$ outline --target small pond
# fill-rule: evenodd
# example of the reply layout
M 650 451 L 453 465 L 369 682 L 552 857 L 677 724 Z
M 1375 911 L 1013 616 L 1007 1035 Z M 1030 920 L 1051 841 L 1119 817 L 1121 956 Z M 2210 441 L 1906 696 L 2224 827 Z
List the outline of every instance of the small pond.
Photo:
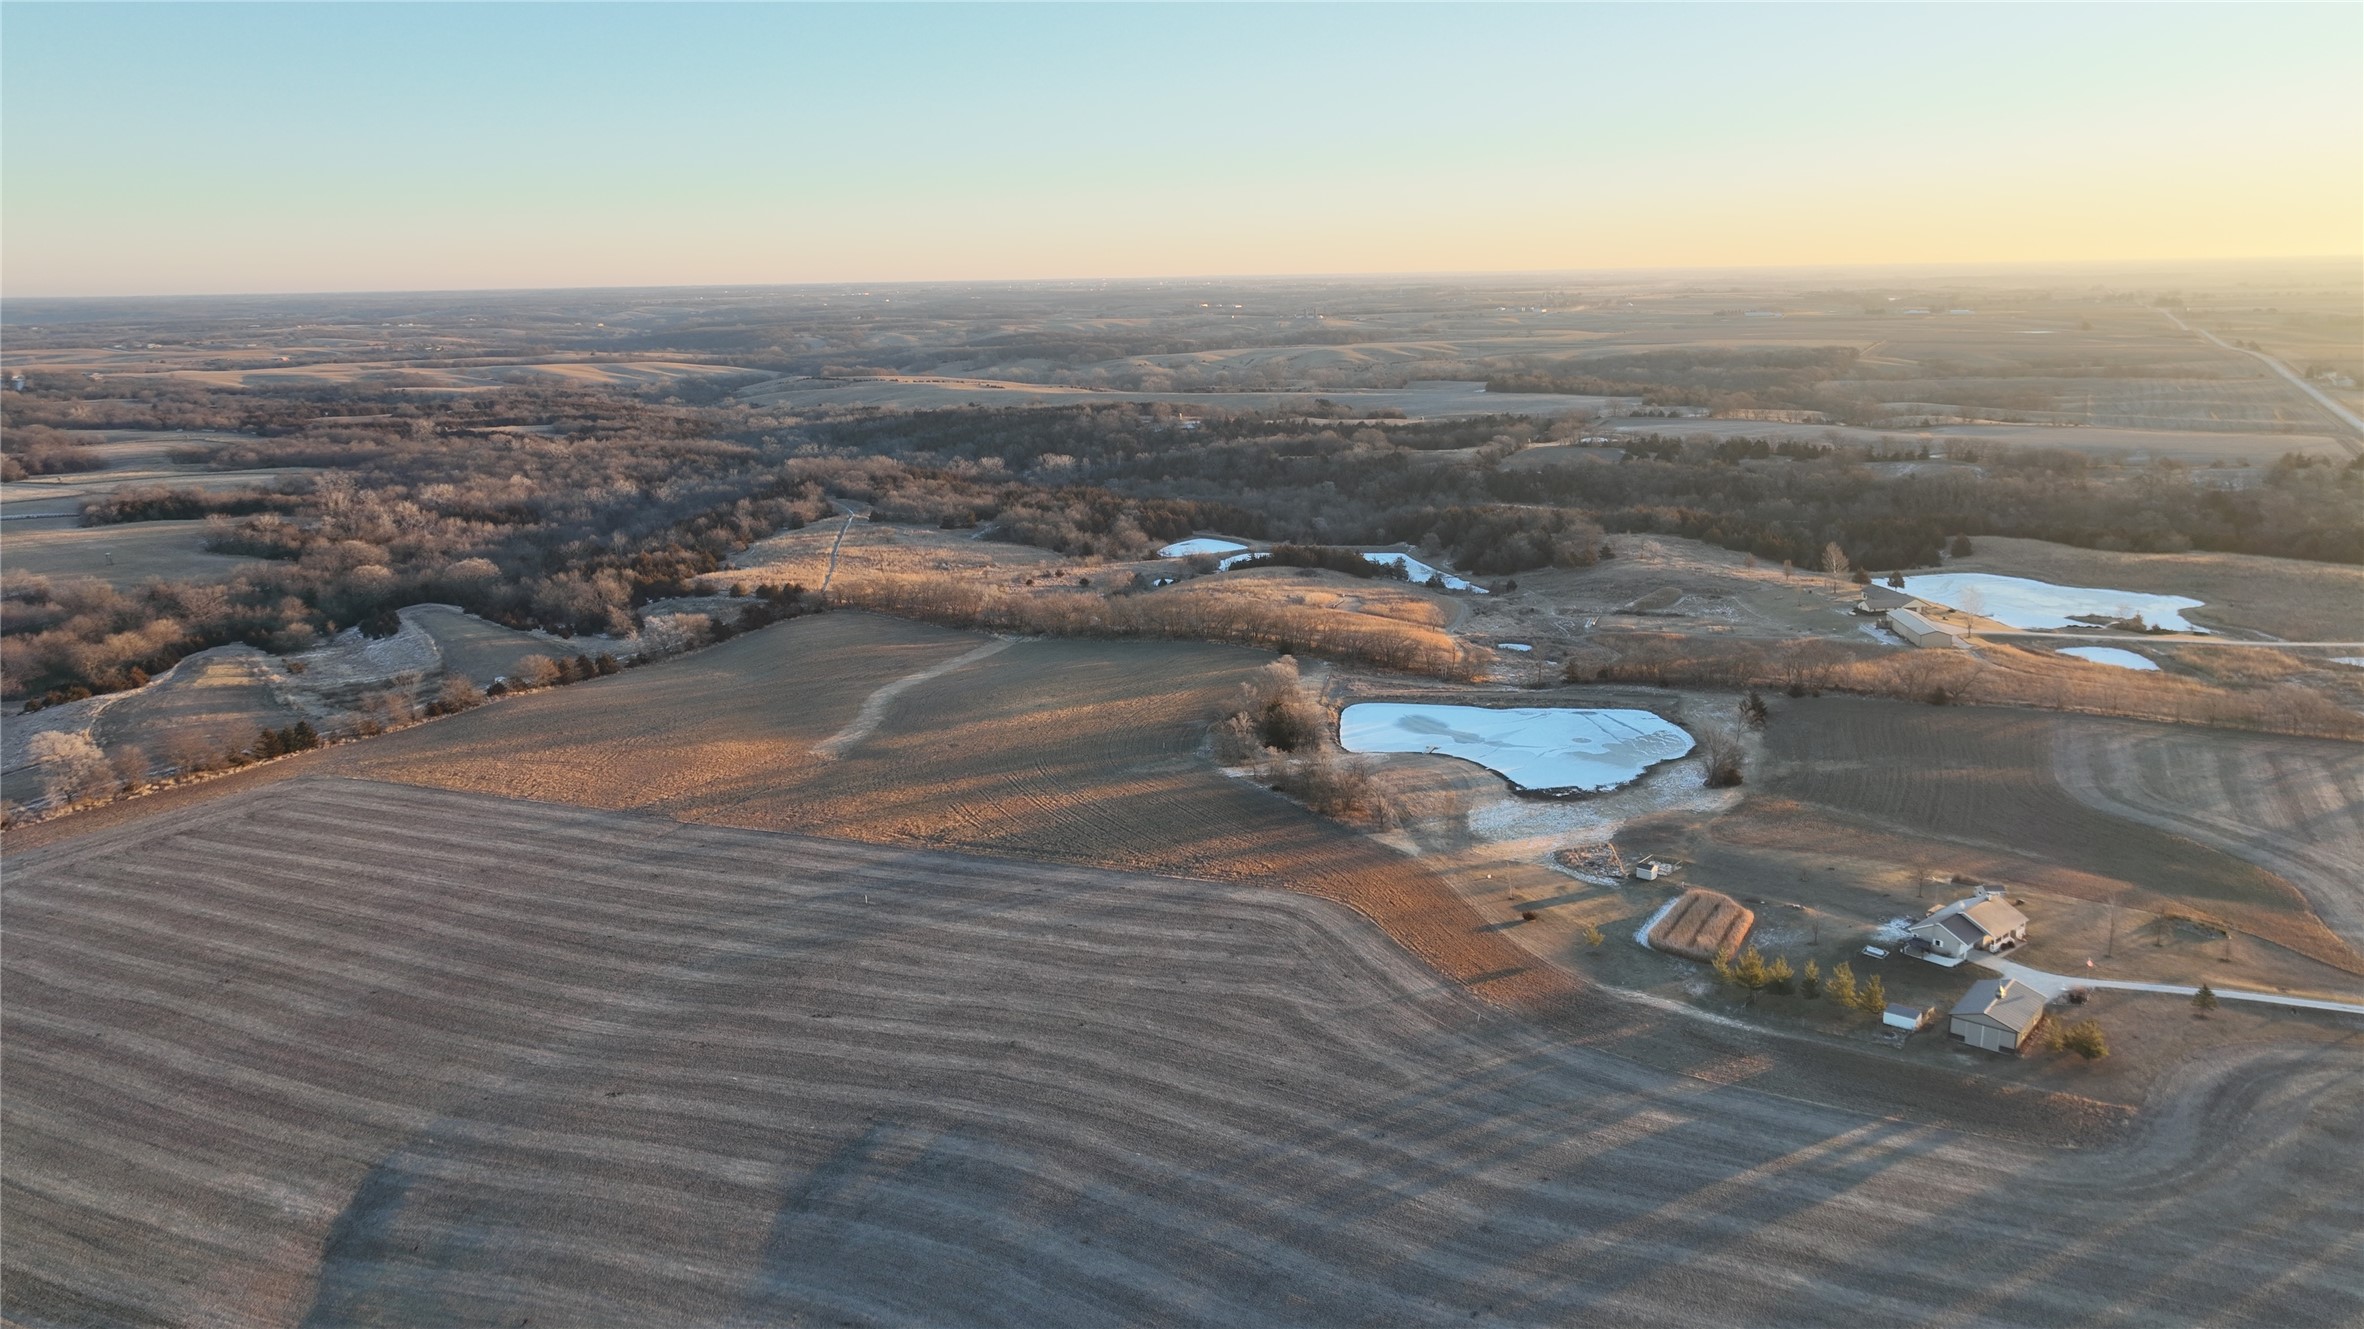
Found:
M 2058 585 L 2029 579 L 1984 573 L 1938 573 L 1906 576 L 1904 590 L 1911 595 L 2027 631 L 2050 630 L 2139 616 L 2149 626 L 2184 632 L 2203 632 L 2182 617 L 2182 610 L 2202 607 L 2206 602 L 2181 596 L 2150 594 L 2105 588 Z
M 1599 791 L 1630 783 L 1655 764 L 1688 755 L 1695 743 L 1683 729 L 1646 710 L 1555 708 L 1499 708 L 1453 705 L 1373 702 L 1348 705 L 1340 716 L 1340 745 L 1358 753 L 1433 753 L 1467 760 L 1499 774 L 1519 791 L 1560 793 Z

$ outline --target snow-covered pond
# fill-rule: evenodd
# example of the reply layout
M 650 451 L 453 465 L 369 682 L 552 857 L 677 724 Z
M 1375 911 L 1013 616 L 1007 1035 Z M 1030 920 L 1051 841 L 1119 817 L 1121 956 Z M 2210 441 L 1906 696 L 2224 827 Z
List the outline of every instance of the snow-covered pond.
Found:
M 1402 553 L 1388 552 L 1363 552 L 1360 557 L 1376 564 L 1401 568 L 1412 583 L 1425 585 L 1432 577 L 1441 577 L 1443 585 L 1448 590 L 1467 591 L 1477 594 L 1489 594 L 1486 589 L 1453 574 L 1444 572 Z M 1261 550 L 1232 554 L 1219 563 L 1219 570 L 1228 570 L 1263 557 Z
M 2206 602 L 2181 596 L 2148 594 L 2105 588 L 2062 586 L 2030 579 L 1983 573 L 1940 573 L 1906 576 L 1904 589 L 1911 595 L 2026 630 L 2048 630 L 2080 625 L 2079 616 L 2121 619 L 2138 616 L 2148 625 L 2176 631 L 2204 632 L 2184 619 L 2181 611 L 2202 606 Z
M 1360 753 L 1431 753 L 1469 760 L 1501 775 L 1517 789 L 1536 792 L 1600 791 L 1631 782 L 1654 764 L 1688 755 L 1695 743 L 1683 729 L 1649 711 L 1560 708 L 1510 708 L 1373 702 L 1348 705 L 1341 714 L 1340 743 L 1349 751 Z
M 2149 658 L 2134 652 L 2114 647 L 2076 647 L 2062 650 L 2058 653 L 2099 664 L 2135 670 L 2158 671 L 2160 666 Z
M 1157 551 L 1158 557 L 1177 558 L 1200 554 L 1226 554 L 1247 549 L 1244 544 L 1224 539 L 1200 537 L 1183 540 L 1164 546 Z

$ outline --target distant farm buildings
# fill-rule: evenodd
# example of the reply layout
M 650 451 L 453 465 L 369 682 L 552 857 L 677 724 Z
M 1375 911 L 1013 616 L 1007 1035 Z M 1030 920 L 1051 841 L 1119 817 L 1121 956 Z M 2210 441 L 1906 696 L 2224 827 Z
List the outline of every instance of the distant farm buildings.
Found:
M 1979 951 L 2001 955 L 2026 941 L 2029 920 L 1996 892 L 1983 893 L 1943 905 L 1906 927 L 1906 950 L 1950 968 Z
M 1946 649 L 1966 648 L 1970 626 L 1966 616 L 1948 607 L 1923 600 L 1902 589 L 1874 583 L 1864 587 L 1856 608 L 1858 613 L 1876 616 L 1887 629 L 1913 646 Z
M 1925 609 L 1899 608 L 1885 614 L 1886 626 L 1899 637 L 1915 647 L 1950 649 L 1960 649 L 1966 647 L 1967 627 L 1932 618 Z
M 1949 1033 L 1970 1045 L 1990 1051 L 2019 1052 L 2044 1017 L 2046 1001 L 2042 993 L 2015 980 L 2006 978 L 1981 980 L 1951 1009 Z

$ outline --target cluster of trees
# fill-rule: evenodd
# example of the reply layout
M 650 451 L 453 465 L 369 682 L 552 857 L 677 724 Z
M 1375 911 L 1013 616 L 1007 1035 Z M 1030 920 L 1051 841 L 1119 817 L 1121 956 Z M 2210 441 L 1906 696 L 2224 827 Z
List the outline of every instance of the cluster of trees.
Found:
M 2208 549 L 2364 563 L 2364 466 L 2285 462 L 2251 490 L 2203 489 L 2172 468 L 2122 468 L 2068 455 L 1998 450 L 1985 466 L 1897 476 L 1862 465 L 1874 454 L 1841 444 L 1661 438 L 1637 441 L 1620 464 L 1519 468 L 1501 464 L 1532 441 L 1581 429 L 1496 418 L 1372 427 L 1325 411 L 1183 412 L 1160 406 L 944 411 L 804 421 L 740 402 L 702 405 L 599 389 L 522 386 L 450 397 L 354 386 L 232 391 L 155 378 L 128 385 L 55 378 L 11 398 L 11 457 L 58 456 L 80 447 L 70 430 L 104 427 L 230 430 L 232 440 L 185 454 L 219 467 L 300 467 L 315 473 L 267 487 L 207 492 L 185 487 L 129 488 L 87 506 L 89 523 L 208 518 L 210 548 L 259 561 L 218 584 L 160 583 L 128 591 L 10 579 L 0 631 L 0 695 L 45 701 L 135 685 L 190 651 L 239 640 L 280 652 L 304 649 L 347 625 L 390 633 L 396 608 L 423 601 L 449 602 L 499 623 L 568 634 L 632 632 L 649 602 L 689 594 L 752 542 L 823 517 L 833 498 L 867 501 L 879 518 L 960 527 L 1081 557 L 1132 558 L 1200 529 L 1314 549 L 1403 543 L 1474 576 L 1587 565 L 1604 553 L 1604 531 L 1672 533 L 1811 567 L 1834 545 L 1857 568 L 1927 567 L 1964 530 L 2118 549 Z M 1215 636 L 1446 673 L 1466 667 L 1423 642 L 1310 640 L 1303 621 L 1204 622 L 1211 609 L 1093 595 L 1089 605 L 971 605 L 966 612 L 1112 633 Z M 1850 369 L 1844 355 L 1786 351 L 1593 362 L 1589 368 L 1772 397 Z M 896 586 L 881 594 L 941 601 L 939 588 Z M 1376 571 L 1343 555 L 1315 565 Z
M 1399 815 L 1381 788 L 1368 761 L 1339 752 L 1329 740 L 1330 714 L 1302 683 L 1296 661 L 1286 655 L 1243 682 L 1231 710 L 1213 725 L 1212 738 L 1217 758 L 1229 766 L 1250 766 L 1270 788 L 1293 797 L 1315 812 L 1355 824 L 1381 826 L 1394 825 Z
M 1785 956 L 1767 959 L 1756 946 L 1749 946 L 1736 957 L 1716 959 L 1712 968 L 1720 980 L 1753 993 L 1798 994 L 1807 999 L 1827 998 L 1836 1005 L 1878 1017 L 1888 1004 L 1882 977 L 1875 975 L 1859 980 L 1844 960 L 1825 975 L 1814 960 L 1808 959 L 1801 971 L 1793 968 Z
M 94 471 L 106 468 L 106 459 L 86 444 L 87 437 L 44 425 L 24 425 L 11 422 L 0 423 L 0 481 L 15 482 L 30 476 Z

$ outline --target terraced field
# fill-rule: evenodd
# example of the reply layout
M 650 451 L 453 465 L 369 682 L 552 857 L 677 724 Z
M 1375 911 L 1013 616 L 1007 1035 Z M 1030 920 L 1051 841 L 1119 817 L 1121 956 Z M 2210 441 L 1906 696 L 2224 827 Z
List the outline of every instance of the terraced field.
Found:
M 2327 926 L 2364 955 L 2364 746 L 2293 738 L 2207 733 L 2141 725 L 2097 726 L 2081 743 L 2060 746 L 2054 758 L 2061 786 L 2098 812 L 2205 843 L 2215 849 L 2269 869 L 2299 888 Z
M 2264 1052 L 2199 1068 L 2170 1107 L 2114 1146 L 2066 1153 L 1815 1106 L 1741 1085 L 1729 1065 L 1671 1075 L 1491 1010 L 1420 968 L 1349 911 L 1299 894 L 747 831 L 316 776 L 267 785 L 11 856 L 5 891 L 5 1295 L 11 1323 L 48 1324 L 1572 1324 L 2344 1324 L 2364 1315 L 2355 1235 L 2364 1229 L 2364 1051 Z
M 2186 754 L 2235 752 L 2260 741 L 2247 735 L 1991 708 L 1937 708 L 1901 702 L 1836 697 L 1788 702 L 1765 739 L 1774 767 L 1761 783 L 1766 792 L 1912 832 L 2027 856 L 2067 870 L 2046 883 L 2065 894 L 2101 899 L 2123 890 L 2125 901 L 2147 908 L 2194 907 L 2320 962 L 2358 973 L 2359 954 L 2324 925 L 2293 886 L 2258 864 L 2192 837 L 2161 818 L 2129 819 L 2078 801 L 2056 771 L 2056 756 L 2105 748 L 2130 733 L 2173 734 Z M 2291 740 L 2284 746 L 2322 756 L 2350 752 L 2348 745 Z M 2244 797 L 2269 800 L 2309 789 L 2286 779 Z M 2173 796 L 2179 807 L 2198 806 L 2206 791 L 2185 785 Z M 2305 819 L 2305 803 L 2273 815 L 2286 823 Z

